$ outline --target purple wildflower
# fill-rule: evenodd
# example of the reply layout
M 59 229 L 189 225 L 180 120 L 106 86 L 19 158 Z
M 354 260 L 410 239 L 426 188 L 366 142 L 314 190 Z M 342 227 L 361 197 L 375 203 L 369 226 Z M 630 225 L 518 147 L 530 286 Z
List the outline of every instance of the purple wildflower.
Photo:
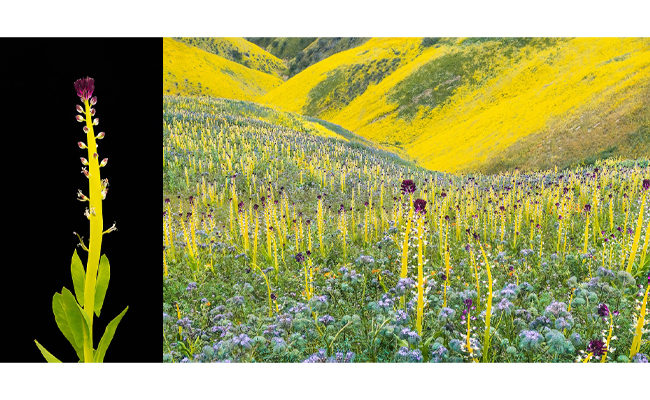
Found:
M 401 184 L 401 192 L 404 194 L 411 194 L 415 192 L 416 188 L 416 187 L 415 183 L 411 180 L 403 180 Z
M 603 303 L 598 306 L 598 315 L 602 317 L 607 317 L 609 314 L 609 310 L 606 304 Z
M 599 340 L 591 340 L 586 348 L 587 352 L 591 352 L 592 353 L 596 356 L 600 356 L 604 354 L 605 350 L 605 345 L 603 341 L 598 339 Z
M 422 199 L 416 199 L 413 204 L 415 213 L 420 214 L 426 214 L 426 201 Z
M 78 96 L 80 97 L 82 101 L 88 101 L 92 96 L 94 89 L 94 79 L 89 77 L 85 77 L 87 78 L 82 78 L 75 81 L 74 86 Z

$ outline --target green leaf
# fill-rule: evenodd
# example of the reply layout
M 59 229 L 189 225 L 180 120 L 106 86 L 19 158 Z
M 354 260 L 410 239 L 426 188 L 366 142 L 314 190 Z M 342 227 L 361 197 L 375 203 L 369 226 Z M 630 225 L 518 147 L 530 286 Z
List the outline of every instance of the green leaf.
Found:
M 74 296 L 69 290 L 64 287 L 61 293 L 56 293 L 53 297 L 53 310 L 56 322 L 60 330 L 73 347 L 81 361 L 84 358 L 83 353 L 84 330 L 88 331 L 87 325 L 84 319 L 83 313 L 80 309 L 78 304 Z
M 107 290 L 110 278 L 110 265 L 108 260 L 106 256 L 102 254 L 100 261 L 98 275 L 96 283 L 95 300 L 94 312 L 99 318 Z
M 118 325 L 128 309 L 128 305 L 123 311 L 108 324 L 102 337 L 100 341 L 94 357 L 94 361 L 99 363 L 103 362 L 104 357 L 107 350 L 113 338 Z
M 60 363 L 62 362 L 58 359 L 48 351 L 39 343 L 35 339 L 35 342 L 37 346 L 48 363 Z
M 72 257 L 71 266 L 71 272 L 75 294 L 78 303 L 83 307 L 84 303 L 85 272 L 82 262 L 78 255 L 76 250 L 75 250 Z

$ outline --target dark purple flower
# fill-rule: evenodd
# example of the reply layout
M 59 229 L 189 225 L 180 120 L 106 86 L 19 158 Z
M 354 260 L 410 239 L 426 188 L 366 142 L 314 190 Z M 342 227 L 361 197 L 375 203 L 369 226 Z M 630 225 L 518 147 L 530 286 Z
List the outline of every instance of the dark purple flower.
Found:
M 297 253 L 295 256 L 295 260 L 299 263 L 303 262 L 305 258 L 303 254 L 301 253 Z
M 416 188 L 416 187 L 415 183 L 411 180 L 403 180 L 401 184 L 401 192 L 404 194 L 410 194 L 415 192 Z
M 604 354 L 605 350 L 605 345 L 603 341 L 598 339 L 599 340 L 591 340 L 586 348 L 587 352 L 591 352 L 592 353 L 596 356 L 600 356 Z
M 415 213 L 422 214 L 426 214 L 426 201 L 422 199 L 416 199 L 413 204 Z
M 643 182 L 643 186 L 642 184 L 643 189 L 647 191 L 648 190 L 650 189 L 650 179 L 644 179 Z
M 585 212 L 589 213 L 591 210 L 591 205 L 589 204 L 585 204 L 584 208 Z
M 74 86 L 78 96 L 84 101 L 89 100 L 92 96 L 94 89 L 94 79 L 89 77 L 85 77 L 87 78 L 82 78 L 75 81 Z
M 609 310 L 606 304 L 603 303 L 598 306 L 598 315 L 599 315 L 603 317 L 607 317 L 609 314 Z

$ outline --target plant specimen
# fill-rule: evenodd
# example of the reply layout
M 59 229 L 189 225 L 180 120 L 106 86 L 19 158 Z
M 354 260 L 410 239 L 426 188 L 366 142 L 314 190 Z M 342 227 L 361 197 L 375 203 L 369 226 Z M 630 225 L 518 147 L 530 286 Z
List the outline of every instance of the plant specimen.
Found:
M 88 158 L 81 157 L 82 171 L 89 183 L 89 192 L 88 197 L 78 190 L 78 200 L 90 203 L 85 212 L 90 224 L 90 237 L 87 247 L 80 236 L 79 246 L 88 253 L 86 269 L 75 249 L 72 257 L 71 266 L 74 294 L 64 287 L 60 293 L 55 293 L 52 303 L 53 312 L 59 329 L 74 348 L 81 362 L 103 362 L 107 350 L 113 338 L 118 325 L 128 309 L 128 306 L 108 324 L 98 346 L 94 349 L 93 334 L 93 320 L 95 315 L 99 318 L 110 279 L 110 265 L 106 255 L 101 255 L 101 244 L 103 235 L 116 230 L 115 225 L 104 231 L 103 227 L 102 202 L 106 197 L 108 189 L 108 180 L 100 178 L 100 168 L 107 164 L 108 159 L 99 160 L 96 141 L 104 138 L 104 132 L 94 135 L 94 127 L 100 122 L 95 116 L 94 107 L 98 99 L 93 96 L 94 86 L 94 78 L 87 77 L 78 80 L 73 84 L 83 104 L 76 107 L 77 112 L 76 121 L 85 123 L 83 129 L 88 143 L 78 142 L 79 148 L 88 152 Z M 34 341 L 48 362 L 61 362 L 48 351 L 39 343 Z

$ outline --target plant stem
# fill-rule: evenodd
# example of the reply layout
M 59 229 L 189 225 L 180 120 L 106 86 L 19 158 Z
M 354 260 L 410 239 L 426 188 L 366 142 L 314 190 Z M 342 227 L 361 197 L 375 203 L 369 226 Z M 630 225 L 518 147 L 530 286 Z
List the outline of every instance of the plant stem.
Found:
M 102 203 L 102 187 L 100 175 L 97 151 L 97 146 L 94 133 L 90 103 L 86 100 L 84 100 L 87 131 L 88 162 L 89 164 L 89 212 L 88 217 L 90 221 L 90 231 L 89 246 L 84 293 L 84 304 L 83 308 L 87 315 L 88 319 L 88 335 L 84 335 L 84 362 L 93 362 L 93 320 L 95 296 L 95 289 L 100 255 L 103 230 Z

